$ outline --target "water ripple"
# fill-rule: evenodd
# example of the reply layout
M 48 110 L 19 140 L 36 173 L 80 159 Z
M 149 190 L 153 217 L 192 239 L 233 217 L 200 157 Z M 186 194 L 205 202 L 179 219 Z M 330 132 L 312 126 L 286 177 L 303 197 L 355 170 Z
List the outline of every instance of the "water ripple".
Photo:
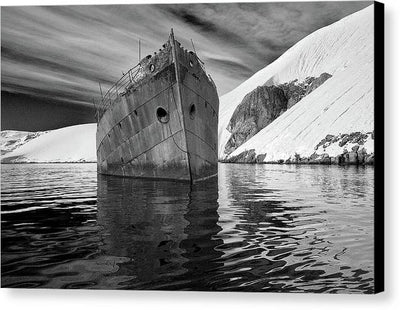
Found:
M 220 164 L 218 179 L 193 186 L 181 183 L 148 181 L 97 176 L 95 164 L 24 164 L 18 165 L 2 165 L 1 191 L 2 219 L 2 287 L 41 287 L 62 288 L 198 290 L 351 293 L 372 293 L 374 289 L 373 268 L 373 195 L 374 171 L 372 167 L 300 166 L 270 165 L 240 165 Z

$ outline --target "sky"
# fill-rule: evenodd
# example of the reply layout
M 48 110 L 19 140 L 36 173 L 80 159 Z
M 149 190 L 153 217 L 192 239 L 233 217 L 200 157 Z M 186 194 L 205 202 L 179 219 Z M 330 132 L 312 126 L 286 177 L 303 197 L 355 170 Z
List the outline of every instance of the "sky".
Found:
M 32 131 L 52 129 L 80 123 L 93 122 L 92 99 L 100 97 L 99 82 L 105 91 L 139 60 L 138 43 L 140 38 L 142 57 L 158 50 L 167 39 L 172 27 L 176 38 L 186 49 L 191 49 L 191 38 L 194 43 L 197 54 L 205 63 L 207 71 L 216 83 L 219 95 L 225 94 L 276 59 L 289 48 L 309 34 L 371 4 L 371 2 L 345 2 L 234 3 L 127 5 L 21 7 L 1 7 L 1 72 L 2 102 L 1 128 Z M 27 113 L 22 119 L 21 112 L 27 109 L 40 116 L 40 121 L 30 122 Z M 82 115 L 76 116 L 81 109 Z

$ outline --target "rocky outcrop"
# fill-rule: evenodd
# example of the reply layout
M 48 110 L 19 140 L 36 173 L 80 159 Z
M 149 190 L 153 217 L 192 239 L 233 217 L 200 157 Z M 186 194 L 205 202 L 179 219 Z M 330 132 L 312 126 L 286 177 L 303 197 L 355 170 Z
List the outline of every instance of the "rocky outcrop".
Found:
M 231 134 L 230 138 L 225 146 L 225 153 L 229 154 L 256 134 L 268 125 L 279 116 L 298 102 L 305 96 L 309 94 L 325 82 L 331 75 L 327 73 L 323 73 L 318 78 L 310 77 L 306 78 L 302 83 L 296 80 L 286 83 L 278 85 L 264 85 L 256 88 L 245 96 L 234 112 L 228 125 L 227 129 Z
M 344 165 L 374 165 L 374 153 L 367 154 L 364 147 L 360 152 L 345 152 L 339 155 L 335 156 L 331 156 L 326 153 L 319 155 L 315 153 L 308 157 L 303 157 L 295 158 L 295 157 L 285 160 L 285 163 L 290 164 L 326 164 L 331 165 L 329 164 Z
M 256 163 L 257 161 L 257 156 L 254 149 L 250 149 L 252 150 L 247 150 L 235 156 L 233 156 L 227 159 L 222 161 L 222 162 L 229 163 Z
M 260 86 L 246 95 L 233 114 L 228 127 L 228 131 L 232 133 L 232 134 L 225 147 L 225 152 L 229 154 L 274 120 L 283 112 L 287 110 L 287 99 L 282 89 L 276 86 Z
M 370 164 L 374 164 L 374 153 L 368 153 L 364 145 L 369 141 L 374 140 L 374 132 L 363 133 L 359 132 L 355 132 L 348 134 L 332 135 L 328 135 L 317 144 L 315 148 L 316 153 L 332 153 L 330 149 L 341 149 L 341 153 L 331 158 L 332 163 L 337 164 L 350 164 L 357 165 Z
M 315 78 L 316 77 L 308 77 L 302 82 L 298 82 L 298 80 L 291 81 L 291 82 L 278 85 L 278 87 L 282 88 L 288 101 L 287 110 L 293 106 L 301 100 L 301 99 L 309 94 L 320 86 L 328 79 L 333 76 L 328 73 L 322 73 L 319 77 Z
M 309 81 L 307 86 L 305 95 L 307 95 L 309 94 L 320 86 L 327 80 L 333 76 L 327 73 L 323 73 L 317 78 L 311 78 L 313 79 Z
M 282 84 L 279 87 L 283 90 L 285 95 L 288 100 L 287 109 L 291 108 L 293 106 L 298 102 L 304 97 L 306 90 L 306 86 L 301 83 L 297 83 L 297 80 L 291 82 Z
M 337 144 L 339 147 L 350 146 L 353 151 L 357 152 L 360 146 L 364 145 L 368 139 L 374 139 L 374 132 L 363 133 L 359 132 L 355 132 L 348 134 L 342 134 L 335 136 L 329 134 L 316 145 L 314 149 L 317 151 L 321 149 L 325 150 L 335 144 Z
M 374 165 L 374 152 L 368 152 L 367 149 L 371 149 L 371 145 L 366 144 L 373 144 L 374 136 L 374 132 L 363 133 L 359 132 L 352 132 L 354 133 L 334 135 L 329 134 L 316 145 L 314 149 L 314 153 L 308 156 L 302 156 L 296 153 L 288 158 L 271 161 L 265 161 L 266 154 L 257 154 L 255 149 L 247 150 L 235 156 L 228 157 L 224 162 L 233 163 L 263 163 L 286 164 L 320 164 L 353 165 Z

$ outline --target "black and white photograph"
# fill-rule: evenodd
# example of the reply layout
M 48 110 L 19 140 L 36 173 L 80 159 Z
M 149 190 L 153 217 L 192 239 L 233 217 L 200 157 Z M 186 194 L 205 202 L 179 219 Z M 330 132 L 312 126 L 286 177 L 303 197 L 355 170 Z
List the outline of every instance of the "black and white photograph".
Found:
M 1 6 L 1 288 L 62 289 L 354 294 L 375 294 L 383 291 L 383 185 L 384 181 L 383 134 L 383 4 L 372 1 L 266 2 L 116 4 Z

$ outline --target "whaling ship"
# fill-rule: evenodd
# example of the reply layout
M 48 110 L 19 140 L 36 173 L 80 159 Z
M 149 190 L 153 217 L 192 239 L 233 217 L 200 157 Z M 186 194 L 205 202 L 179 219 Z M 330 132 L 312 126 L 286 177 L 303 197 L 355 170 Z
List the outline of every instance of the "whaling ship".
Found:
M 194 182 L 207 179 L 217 175 L 217 142 L 219 101 L 215 84 L 210 76 L 206 74 L 203 63 L 194 52 L 185 50 L 175 38 L 172 29 L 169 39 L 158 52 L 148 56 L 141 60 L 138 65 L 131 69 L 102 96 L 101 103 L 97 105 L 97 132 L 96 136 L 97 156 L 97 168 L 99 173 L 110 175 L 147 178 L 180 180 Z

